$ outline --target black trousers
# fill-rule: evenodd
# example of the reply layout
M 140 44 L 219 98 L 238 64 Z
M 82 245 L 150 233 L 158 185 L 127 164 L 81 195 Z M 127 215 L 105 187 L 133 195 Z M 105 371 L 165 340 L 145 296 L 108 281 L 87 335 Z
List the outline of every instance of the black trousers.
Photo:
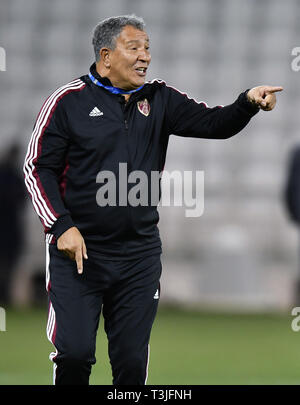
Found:
M 118 261 L 103 259 L 98 253 L 88 250 L 88 260 L 84 260 L 83 274 L 77 274 L 76 262 L 72 261 L 57 249 L 56 245 L 47 245 L 46 259 L 47 263 L 46 281 L 49 298 L 49 308 L 47 328 L 47 336 L 56 348 L 56 352 L 49 355 L 54 364 L 53 380 L 55 385 L 88 385 L 92 365 L 96 363 L 95 353 L 97 332 L 101 310 L 103 311 L 104 327 L 108 338 L 110 363 L 112 368 L 113 384 L 120 385 L 146 385 L 148 370 L 150 333 L 157 310 L 160 292 L 161 263 L 159 254 L 132 260 Z

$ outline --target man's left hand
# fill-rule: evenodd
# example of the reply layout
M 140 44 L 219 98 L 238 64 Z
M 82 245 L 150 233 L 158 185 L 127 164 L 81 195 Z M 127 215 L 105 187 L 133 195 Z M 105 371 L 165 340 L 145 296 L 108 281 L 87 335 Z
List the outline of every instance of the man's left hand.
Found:
M 261 86 L 255 87 L 248 91 L 247 96 L 248 100 L 252 103 L 256 105 L 265 111 L 269 111 L 273 109 L 275 107 L 276 103 L 276 95 L 275 93 L 283 90 L 283 87 L 279 86 L 272 86 L 265 85 Z

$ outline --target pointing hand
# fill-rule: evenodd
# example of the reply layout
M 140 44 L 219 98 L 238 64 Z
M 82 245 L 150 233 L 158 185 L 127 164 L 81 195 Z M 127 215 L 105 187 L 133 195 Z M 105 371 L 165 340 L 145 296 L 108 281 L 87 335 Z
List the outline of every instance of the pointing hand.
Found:
M 279 86 L 272 86 L 265 85 L 261 86 L 255 87 L 248 91 L 247 96 L 248 100 L 252 103 L 256 105 L 265 111 L 269 111 L 273 109 L 275 107 L 276 103 L 276 95 L 275 93 L 283 90 L 283 87 Z

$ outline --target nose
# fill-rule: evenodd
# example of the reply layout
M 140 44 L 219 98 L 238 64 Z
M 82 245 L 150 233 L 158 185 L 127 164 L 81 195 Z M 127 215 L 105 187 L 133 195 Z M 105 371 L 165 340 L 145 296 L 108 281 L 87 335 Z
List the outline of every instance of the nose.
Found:
M 146 49 L 142 50 L 141 49 L 141 53 L 140 51 L 138 59 L 143 62 L 147 62 L 145 63 L 149 64 L 151 60 L 151 56 L 150 52 Z

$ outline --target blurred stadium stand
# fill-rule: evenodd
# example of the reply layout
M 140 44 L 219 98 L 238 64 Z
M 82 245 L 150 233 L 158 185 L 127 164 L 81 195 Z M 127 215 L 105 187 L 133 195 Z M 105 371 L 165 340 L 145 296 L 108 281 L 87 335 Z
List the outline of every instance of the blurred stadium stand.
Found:
M 1 149 L 9 143 L 12 134 L 17 134 L 25 153 L 35 118 L 45 98 L 56 88 L 68 81 L 87 72 L 93 60 L 91 33 L 97 22 L 107 16 L 133 13 L 144 17 L 151 40 L 152 64 L 147 79 L 158 77 L 199 100 L 205 100 L 210 106 L 230 103 L 244 90 L 260 84 L 282 85 L 285 91 L 278 96 L 278 107 L 271 113 L 259 113 L 241 134 L 229 140 L 222 141 L 185 139 L 173 136 L 170 142 L 165 170 L 205 170 L 205 208 L 203 216 L 196 218 L 185 218 L 183 207 L 161 208 L 160 228 L 164 246 L 162 288 L 162 300 L 208 307 L 236 310 L 285 310 L 293 301 L 294 282 L 298 273 L 298 233 L 287 217 L 282 200 L 282 192 L 286 176 L 287 157 L 290 150 L 298 141 L 300 104 L 299 91 L 300 74 L 291 69 L 291 50 L 300 44 L 300 4 L 298 0 L 243 0 L 150 0 L 54 0 L 50 1 L 30 0 L 2 0 L 0 7 L 0 44 L 6 51 L 6 72 L 0 72 L 1 105 L 0 112 L 1 127 L 0 142 Z M 28 296 L 24 287 L 35 268 L 44 268 L 44 246 L 41 226 L 33 210 L 28 209 L 27 252 L 18 271 L 20 275 L 15 288 L 16 301 L 25 302 Z

